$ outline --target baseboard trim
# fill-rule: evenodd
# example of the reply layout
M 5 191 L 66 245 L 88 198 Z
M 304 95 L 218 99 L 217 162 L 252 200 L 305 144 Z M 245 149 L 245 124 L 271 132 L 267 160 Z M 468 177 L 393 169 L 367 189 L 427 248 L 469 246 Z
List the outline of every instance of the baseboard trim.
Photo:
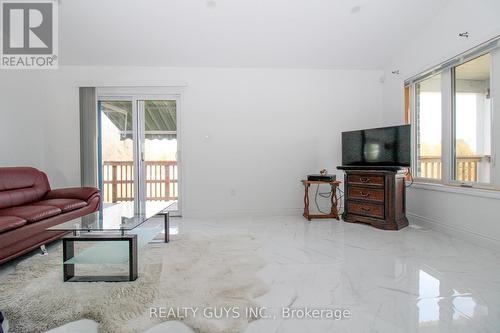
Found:
M 227 209 L 221 210 L 217 209 L 207 210 L 187 210 L 183 211 L 183 217 L 194 218 L 207 217 L 216 218 L 239 217 L 253 217 L 276 216 L 302 216 L 303 208 L 290 208 L 286 209 Z
M 410 224 L 416 224 L 427 228 L 445 233 L 456 237 L 463 240 L 468 241 L 478 246 L 490 249 L 496 250 L 500 250 L 500 240 L 495 239 L 482 234 L 477 233 L 464 229 L 449 225 L 437 220 L 419 215 L 414 213 L 407 212 L 407 217 L 410 221 Z

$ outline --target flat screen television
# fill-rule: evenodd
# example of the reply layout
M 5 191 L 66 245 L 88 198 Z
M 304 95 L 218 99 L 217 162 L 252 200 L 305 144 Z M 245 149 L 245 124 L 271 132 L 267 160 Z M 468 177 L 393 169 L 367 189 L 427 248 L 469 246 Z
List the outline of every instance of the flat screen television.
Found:
M 342 163 L 344 167 L 353 166 L 359 166 L 398 167 L 409 167 L 411 163 L 411 134 L 410 125 L 399 126 L 352 131 L 342 133 Z

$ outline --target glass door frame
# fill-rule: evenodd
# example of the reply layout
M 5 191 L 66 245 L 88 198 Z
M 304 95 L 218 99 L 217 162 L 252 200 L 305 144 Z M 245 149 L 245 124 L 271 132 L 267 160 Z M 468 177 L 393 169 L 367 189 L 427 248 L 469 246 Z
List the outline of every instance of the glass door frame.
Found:
M 176 131 L 177 149 L 176 153 L 177 173 L 177 187 L 178 191 L 177 204 L 177 210 L 171 212 L 171 216 L 182 216 L 181 203 L 181 198 L 183 191 L 181 188 L 181 163 L 180 126 L 180 95 L 171 94 L 173 95 L 138 95 L 134 96 L 134 103 L 136 110 L 138 139 L 136 145 L 138 161 L 138 167 L 136 175 L 143 185 L 137 187 L 137 195 L 141 198 L 146 198 L 146 194 L 147 189 L 145 185 L 146 178 L 145 151 L 145 109 L 140 109 L 138 104 L 142 101 L 155 101 L 167 100 L 176 102 Z
M 176 156 L 177 170 L 177 185 L 178 189 L 177 210 L 171 212 L 170 216 L 182 216 L 182 200 L 183 192 L 181 177 L 182 177 L 181 148 L 181 139 L 180 130 L 181 118 L 180 114 L 181 104 L 181 94 L 98 94 L 97 100 L 98 104 L 97 112 L 98 130 L 98 180 L 100 188 L 103 189 L 102 160 L 102 143 L 100 102 L 105 101 L 130 101 L 132 104 L 132 125 L 134 180 L 134 198 L 146 199 L 146 180 L 145 175 L 146 169 L 144 156 L 145 136 L 145 110 L 139 110 L 139 102 L 150 100 L 176 100 L 176 128 L 177 150 Z M 138 205 L 138 201 L 134 200 L 135 204 Z

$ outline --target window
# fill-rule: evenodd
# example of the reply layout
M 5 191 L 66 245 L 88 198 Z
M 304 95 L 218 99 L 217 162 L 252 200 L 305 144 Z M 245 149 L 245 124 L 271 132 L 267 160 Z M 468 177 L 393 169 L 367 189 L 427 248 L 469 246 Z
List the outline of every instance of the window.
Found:
M 424 178 L 441 179 L 441 174 L 442 162 L 441 153 L 442 149 L 441 144 L 442 139 L 441 130 L 441 120 L 442 116 L 441 105 L 441 75 L 438 74 L 415 84 L 416 106 L 415 104 L 416 114 L 415 120 L 416 130 L 416 146 L 417 168 L 417 177 Z
M 404 94 L 405 122 L 409 117 L 413 133 L 413 174 L 418 182 L 436 182 L 449 185 L 495 189 L 500 189 L 500 165 L 495 163 L 495 156 L 500 156 L 500 103 L 493 103 L 496 97 L 500 101 L 500 82 L 493 79 L 500 76 L 500 36 L 467 52 L 449 60 L 415 77 L 405 81 Z
M 491 129 L 492 125 L 490 95 L 490 65 L 491 59 L 490 54 L 486 54 L 456 67 L 453 69 L 454 85 L 454 166 L 453 179 L 462 182 L 476 182 L 489 184 L 491 180 Z

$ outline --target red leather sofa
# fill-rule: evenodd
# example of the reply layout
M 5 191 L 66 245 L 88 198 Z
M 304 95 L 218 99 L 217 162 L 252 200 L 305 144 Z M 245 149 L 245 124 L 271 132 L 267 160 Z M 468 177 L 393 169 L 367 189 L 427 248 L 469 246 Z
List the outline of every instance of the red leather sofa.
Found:
M 90 187 L 70 188 L 51 190 L 46 174 L 34 168 L 26 167 L 0 167 L 0 264 L 6 262 L 63 236 L 66 232 L 47 231 L 46 229 L 53 226 L 89 214 L 99 209 L 101 199 L 99 189 Z

